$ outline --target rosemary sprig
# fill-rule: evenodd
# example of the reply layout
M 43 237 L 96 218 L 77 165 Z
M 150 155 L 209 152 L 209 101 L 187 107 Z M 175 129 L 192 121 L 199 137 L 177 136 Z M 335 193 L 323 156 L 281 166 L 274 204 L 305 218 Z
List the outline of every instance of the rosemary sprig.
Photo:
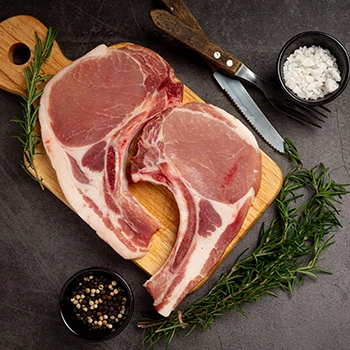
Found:
M 303 285 L 306 276 L 316 278 L 319 272 L 330 273 L 319 266 L 321 253 L 334 242 L 332 234 L 341 225 L 338 219 L 339 212 L 335 205 L 339 203 L 339 198 L 347 193 L 346 185 L 338 184 L 331 179 L 328 170 L 322 163 L 310 170 L 303 167 L 301 159 L 295 147 L 291 141 L 287 140 L 285 146 L 287 156 L 295 166 L 286 177 L 279 194 L 274 202 L 277 210 L 275 218 L 267 229 L 262 226 L 258 243 L 254 251 L 245 258 L 241 258 L 244 252 L 238 257 L 231 270 L 227 273 L 223 274 L 217 283 L 206 296 L 191 304 L 187 305 L 183 311 L 174 312 L 167 318 L 152 319 L 148 318 L 138 321 L 138 326 L 144 329 L 143 344 L 152 347 L 160 340 L 164 339 L 168 346 L 175 335 L 183 331 L 188 335 L 199 326 L 203 330 L 210 328 L 218 316 L 229 315 L 230 311 L 235 310 L 245 315 L 241 305 L 245 302 L 255 302 L 261 297 L 266 294 L 277 296 L 276 289 L 280 288 L 293 294 L 296 284 Z
M 26 95 L 22 95 L 23 102 L 21 104 L 23 108 L 23 115 L 21 119 L 16 117 L 11 120 L 19 125 L 20 131 L 20 135 L 14 136 L 21 144 L 23 148 L 24 159 L 21 163 L 22 166 L 30 176 L 40 183 L 40 184 L 43 189 L 42 179 L 39 175 L 34 162 L 34 157 L 37 155 L 36 148 L 40 143 L 40 136 L 34 131 L 37 123 L 39 107 L 39 99 L 43 92 L 44 83 L 52 76 L 46 75 L 42 75 L 42 64 L 47 61 L 51 53 L 54 41 L 58 33 L 58 30 L 50 27 L 48 30 L 44 46 L 39 36 L 35 33 L 37 42 L 34 48 L 34 53 L 33 58 L 29 65 L 24 68 L 24 74 L 26 85 Z M 34 175 L 28 170 L 32 169 Z

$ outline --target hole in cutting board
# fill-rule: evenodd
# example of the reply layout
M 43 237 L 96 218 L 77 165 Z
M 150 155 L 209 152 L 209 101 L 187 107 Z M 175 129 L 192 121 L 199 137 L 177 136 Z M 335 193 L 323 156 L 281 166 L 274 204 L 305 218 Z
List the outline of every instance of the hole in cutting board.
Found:
M 31 54 L 30 50 L 28 46 L 22 43 L 17 43 L 13 45 L 12 45 L 9 52 L 9 58 L 11 62 L 17 65 L 22 65 L 29 61 Z

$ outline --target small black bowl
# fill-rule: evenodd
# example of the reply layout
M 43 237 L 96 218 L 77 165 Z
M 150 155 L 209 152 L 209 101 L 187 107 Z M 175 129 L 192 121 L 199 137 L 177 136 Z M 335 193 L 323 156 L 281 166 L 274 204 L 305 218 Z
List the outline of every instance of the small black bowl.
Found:
M 291 38 L 282 48 L 278 56 L 277 63 L 277 74 L 279 82 L 283 90 L 291 97 L 299 102 L 309 105 L 322 105 L 328 103 L 333 100 L 341 94 L 347 86 L 349 79 L 349 54 L 345 48 L 337 39 L 326 33 L 315 31 L 307 31 L 299 34 Z M 295 50 L 301 47 L 309 47 L 313 45 L 319 46 L 330 51 L 331 54 L 336 58 L 336 62 L 341 75 L 341 80 L 339 83 L 339 87 L 333 92 L 326 95 L 322 98 L 311 100 L 302 99 L 291 91 L 288 87 L 286 87 L 283 75 L 283 67 L 286 60 Z
M 108 340 L 118 335 L 125 329 L 131 318 L 133 313 L 134 303 L 133 293 L 126 281 L 118 274 L 110 269 L 98 267 L 87 268 L 76 273 L 67 280 L 62 289 L 60 295 L 60 313 L 64 323 L 71 332 L 75 335 L 86 340 L 100 342 Z M 92 309 L 89 301 L 93 302 L 98 299 L 96 308 Z M 118 292 L 114 293 L 115 289 Z

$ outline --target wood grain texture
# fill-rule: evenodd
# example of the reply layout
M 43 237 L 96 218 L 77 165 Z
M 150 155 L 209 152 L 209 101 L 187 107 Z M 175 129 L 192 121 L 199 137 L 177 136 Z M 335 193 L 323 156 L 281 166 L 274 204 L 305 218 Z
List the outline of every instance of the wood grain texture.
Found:
M 152 275 L 160 268 L 167 258 L 175 241 L 178 226 L 179 214 L 173 195 L 163 186 L 157 186 L 147 183 L 130 184 L 130 192 L 161 222 L 161 228 L 155 233 L 152 247 L 145 257 L 133 261 L 148 274 Z M 29 16 L 16 16 L 0 23 L 0 35 L 2 39 L 0 49 L 0 88 L 15 94 L 25 94 L 25 83 L 23 75 L 23 69 L 28 63 L 21 65 L 14 64 L 11 56 L 15 45 L 24 44 L 30 49 L 32 58 L 35 44 L 35 31 L 43 41 L 48 29 L 38 20 Z M 282 176 L 280 168 L 264 153 L 262 153 L 263 166 L 261 187 L 253 204 L 249 211 L 242 227 L 238 234 L 228 247 L 223 256 L 208 276 L 212 273 L 215 269 L 232 250 L 271 203 L 279 191 L 282 183 Z M 37 151 L 43 154 L 36 156 L 35 161 L 39 174 L 43 179 L 44 186 L 48 189 L 68 206 L 70 206 L 63 194 L 57 180 L 56 174 L 52 167 L 49 159 L 41 144 Z M 63 55 L 56 42 L 50 58 L 43 66 L 44 73 L 53 75 L 71 62 Z M 198 101 L 203 102 L 196 94 L 185 86 L 184 91 L 184 102 Z M 114 47 L 120 47 L 129 43 L 114 44 Z M 39 124 L 36 132 L 41 133 Z M 131 152 L 135 152 L 135 142 Z M 203 280 L 197 288 L 205 281 Z
M 177 40 L 190 49 L 196 52 L 209 62 L 220 68 L 232 76 L 236 75 L 236 74 L 242 65 L 242 62 L 214 43 L 206 36 L 202 30 L 199 31 L 198 26 L 192 28 L 188 26 L 181 20 L 165 10 L 151 10 L 151 17 L 155 25 L 164 32 Z M 185 17 L 185 20 L 191 20 L 191 18 Z M 179 18 L 183 18 L 182 14 Z

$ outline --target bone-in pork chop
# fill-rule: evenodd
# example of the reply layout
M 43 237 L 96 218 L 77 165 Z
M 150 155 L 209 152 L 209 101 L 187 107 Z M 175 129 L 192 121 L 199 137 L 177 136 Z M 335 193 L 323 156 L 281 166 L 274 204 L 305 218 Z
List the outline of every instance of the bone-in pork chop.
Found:
M 41 98 L 41 105 L 39 117 L 43 144 L 57 174 L 59 183 L 67 200 L 74 209 L 98 234 L 105 241 L 123 257 L 129 259 L 142 257 L 149 248 L 152 236 L 159 226 L 158 221 L 147 213 L 128 191 L 128 184 L 125 173 L 125 166 L 130 145 L 142 126 L 155 115 L 182 102 L 183 84 L 174 81 L 173 69 L 161 57 L 151 50 L 135 45 L 128 45 L 121 48 L 108 48 L 104 45 L 100 45 L 89 53 L 78 59 L 55 75 L 47 85 Z
M 170 110 L 157 116 L 146 124 L 141 135 L 138 152 L 131 162 L 132 177 L 133 181 L 148 181 L 167 186 L 174 195 L 181 214 L 176 242 L 165 264 L 144 284 L 153 297 L 155 309 L 166 317 L 196 285 L 211 271 L 240 229 L 248 211 L 260 186 L 261 174 L 261 154 L 254 136 L 243 124 L 223 110 L 208 104 L 191 103 Z

